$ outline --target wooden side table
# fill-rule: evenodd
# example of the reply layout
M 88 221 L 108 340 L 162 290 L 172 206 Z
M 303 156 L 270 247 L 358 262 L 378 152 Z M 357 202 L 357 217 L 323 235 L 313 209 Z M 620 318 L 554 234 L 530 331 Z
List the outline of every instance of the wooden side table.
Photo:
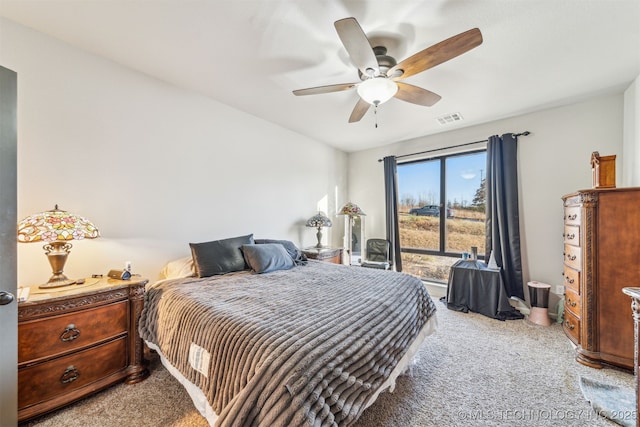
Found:
M 128 384 L 140 382 L 149 375 L 143 355 L 143 343 L 138 332 L 138 320 L 143 307 L 143 298 L 146 284 L 149 280 L 133 276 L 132 280 L 117 280 L 106 278 L 93 278 L 80 285 L 73 285 L 62 288 L 40 289 L 36 286 L 31 287 L 28 300 L 18 304 L 18 420 L 23 421 L 61 407 L 123 380 Z
M 311 247 L 302 249 L 302 253 L 310 259 L 338 264 L 342 264 L 342 256 L 343 248 L 330 248 L 326 247 L 320 248 Z

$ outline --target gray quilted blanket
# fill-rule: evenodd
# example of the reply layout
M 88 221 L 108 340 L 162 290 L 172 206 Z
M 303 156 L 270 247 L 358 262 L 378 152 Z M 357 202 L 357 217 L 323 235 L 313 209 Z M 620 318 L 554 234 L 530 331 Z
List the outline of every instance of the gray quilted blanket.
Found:
M 246 272 L 216 277 L 179 279 L 163 282 L 147 290 L 139 327 L 142 338 L 157 345 L 169 362 L 203 391 L 218 418 L 217 426 L 348 426 L 355 421 L 398 363 L 436 308 L 420 279 L 400 273 L 310 261 L 308 265 L 261 275 Z

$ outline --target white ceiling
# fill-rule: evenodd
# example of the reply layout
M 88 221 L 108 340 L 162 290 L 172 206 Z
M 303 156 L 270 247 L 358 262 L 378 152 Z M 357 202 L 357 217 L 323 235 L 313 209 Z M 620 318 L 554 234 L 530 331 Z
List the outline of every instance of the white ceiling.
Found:
M 361 0 L 100 0 L 0 0 L 0 15 L 141 72 L 186 89 L 196 91 L 235 108 L 349 152 L 490 121 L 574 101 L 597 94 L 623 91 L 640 73 L 640 0 Z M 291 90 L 337 83 L 359 82 L 358 77 L 338 37 L 332 22 L 351 15 L 356 18 L 369 37 L 381 39 L 398 61 L 442 40 L 477 26 L 483 34 L 484 44 L 456 58 L 405 80 L 441 95 L 443 99 L 433 107 L 424 107 L 393 99 L 378 108 L 376 129 L 372 107 L 361 121 L 350 125 L 347 120 L 358 98 L 355 90 L 296 98 Z M 462 114 L 464 121 L 446 127 L 439 124 L 436 118 L 453 112 Z

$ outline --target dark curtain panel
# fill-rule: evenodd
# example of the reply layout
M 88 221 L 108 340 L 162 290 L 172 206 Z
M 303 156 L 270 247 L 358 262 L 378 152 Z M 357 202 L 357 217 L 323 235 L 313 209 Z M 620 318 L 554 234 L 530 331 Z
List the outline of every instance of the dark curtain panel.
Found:
M 384 169 L 385 193 L 386 219 L 386 237 L 390 244 L 391 262 L 397 272 L 402 271 L 402 264 L 400 248 L 399 226 L 398 217 L 398 197 L 397 166 L 395 156 L 388 156 L 383 159 Z
M 491 136 L 488 140 L 487 150 L 486 209 L 487 213 L 486 222 L 486 256 L 490 256 L 492 249 L 497 264 L 501 267 L 508 294 L 524 299 L 520 242 L 518 196 L 517 161 L 517 137 L 513 134 L 509 133 L 501 136 Z

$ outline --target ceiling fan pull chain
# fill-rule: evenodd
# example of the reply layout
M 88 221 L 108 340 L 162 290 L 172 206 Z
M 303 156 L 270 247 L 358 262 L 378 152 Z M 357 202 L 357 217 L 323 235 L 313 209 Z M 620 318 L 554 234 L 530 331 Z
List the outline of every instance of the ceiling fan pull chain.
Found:
M 374 106 L 374 112 L 375 122 L 375 126 L 376 130 L 378 128 L 377 115 L 377 110 L 378 104 L 377 102 Z

